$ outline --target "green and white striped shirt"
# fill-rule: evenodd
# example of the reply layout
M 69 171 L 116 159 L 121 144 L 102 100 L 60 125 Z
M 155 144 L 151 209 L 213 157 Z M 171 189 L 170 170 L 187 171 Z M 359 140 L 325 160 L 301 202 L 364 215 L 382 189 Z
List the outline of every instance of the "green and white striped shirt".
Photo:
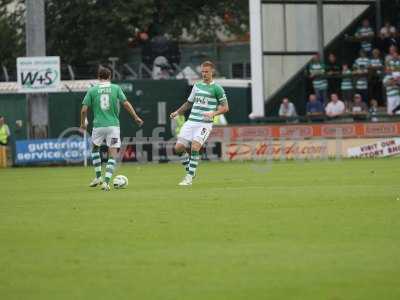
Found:
M 342 71 L 343 78 L 341 82 L 341 90 L 353 90 L 353 85 L 352 72 L 351 70 L 347 70 L 343 72 Z
M 397 84 L 392 85 L 390 82 L 395 78 L 391 75 L 386 75 L 383 80 L 383 83 L 386 89 L 386 93 L 388 98 L 400 96 L 400 92 L 399 87 Z
M 355 62 L 354 67 L 356 70 L 360 70 L 367 71 L 370 65 L 370 59 L 366 57 L 359 57 Z M 364 90 L 368 89 L 368 74 L 366 74 L 364 78 L 364 76 L 359 77 L 356 82 L 356 89 L 360 90 Z
M 318 76 L 322 76 L 325 75 L 325 65 L 318 62 L 319 63 L 311 63 L 309 66 L 309 71 L 310 75 L 317 76 L 313 81 L 313 86 L 315 90 L 327 90 L 328 86 L 328 83 L 326 79 L 318 77 Z
M 371 58 L 370 62 L 370 66 L 374 68 L 378 68 L 383 67 L 383 64 L 381 59 L 379 58 Z
M 398 59 L 392 58 L 392 59 L 388 61 L 388 66 L 392 71 L 396 72 L 400 72 L 400 59 Z
M 374 32 L 372 28 L 370 27 L 361 27 L 357 30 L 356 35 L 356 37 L 361 38 L 367 37 L 371 37 L 371 39 L 374 35 Z M 362 41 L 361 44 L 361 49 L 365 51 L 366 52 L 370 52 L 372 49 L 372 43 L 369 41 Z
M 216 111 L 218 106 L 224 103 L 227 103 L 227 98 L 224 89 L 219 85 L 213 82 L 209 84 L 202 81 L 194 84 L 190 95 L 188 99 L 189 102 L 193 103 L 190 115 L 188 119 L 189 121 L 211 123 L 213 122 L 213 120 L 209 120 L 204 117 L 204 112 Z

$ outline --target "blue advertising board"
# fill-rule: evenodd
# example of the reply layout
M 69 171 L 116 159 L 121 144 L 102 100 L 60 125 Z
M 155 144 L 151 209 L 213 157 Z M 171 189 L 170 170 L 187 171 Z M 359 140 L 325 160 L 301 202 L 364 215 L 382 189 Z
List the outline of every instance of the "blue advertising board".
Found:
M 73 138 L 51 139 L 29 140 L 24 140 L 16 141 L 15 163 L 20 165 L 24 164 L 47 163 L 79 163 L 84 161 L 85 155 L 89 153 L 89 143 L 80 137 L 75 137 Z

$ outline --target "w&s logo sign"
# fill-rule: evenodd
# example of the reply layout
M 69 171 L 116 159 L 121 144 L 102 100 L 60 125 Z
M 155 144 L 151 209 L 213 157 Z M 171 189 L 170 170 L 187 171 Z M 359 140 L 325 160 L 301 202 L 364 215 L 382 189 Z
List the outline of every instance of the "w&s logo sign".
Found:
M 54 92 L 59 91 L 60 85 L 60 57 L 21 57 L 17 59 L 18 84 L 19 92 L 26 93 L 33 93 Z

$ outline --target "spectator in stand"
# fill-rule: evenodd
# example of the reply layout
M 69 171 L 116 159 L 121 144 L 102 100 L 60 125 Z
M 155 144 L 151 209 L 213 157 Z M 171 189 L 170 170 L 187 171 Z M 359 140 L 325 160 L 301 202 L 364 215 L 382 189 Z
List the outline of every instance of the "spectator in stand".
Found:
M 386 89 L 387 101 L 387 112 L 389 115 L 393 115 L 393 112 L 395 108 L 399 105 L 400 105 L 400 96 L 399 79 L 397 79 L 393 76 L 391 71 L 387 70 L 386 74 L 383 80 L 383 83 Z
M 395 114 L 400 114 L 400 105 L 399 105 L 393 109 L 392 112 L 393 116 Z
M 152 76 L 153 79 L 158 80 L 165 79 L 169 79 L 171 76 L 173 71 L 166 57 L 162 56 L 157 56 L 159 57 L 156 57 L 153 63 Z
M 329 77 L 328 81 L 328 85 L 329 89 L 328 90 L 329 94 L 338 92 L 340 87 L 340 79 L 337 77 L 339 76 L 341 72 L 341 68 L 337 61 L 336 55 L 332 53 L 330 53 L 328 57 L 328 61 L 326 65 L 326 70 L 327 74 Z
M 384 26 L 380 29 L 379 36 L 383 39 L 388 38 L 392 35 L 390 34 L 396 34 L 397 32 L 396 28 L 395 27 L 391 25 L 390 21 L 385 21 L 385 22 Z
M 179 43 L 176 41 L 170 41 L 169 46 L 169 50 L 168 57 L 171 64 L 174 68 L 174 69 L 180 64 L 181 58 L 181 52 L 179 47 Z
M 370 23 L 368 19 L 364 19 L 362 23 L 362 26 L 356 31 L 355 36 L 356 39 L 361 42 L 361 50 L 362 50 L 368 55 L 371 53 L 372 49 L 372 42 L 375 36 L 375 33 L 370 25 Z
M 382 88 L 381 77 L 383 73 L 384 67 L 384 65 L 381 57 L 381 53 L 379 49 L 374 49 L 372 52 L 372 57 L 370 61 L 370 73 L 371 75 L 369 84 L 370 86 L 370 97 L 373 98 L 377 99 L 382 98 Z
M 344 103 L 340 100 L 339 99 L 337 94 L 333 93 L 331 96 L 331 100 L 328 104 L 325 109 L 326 115 L 330 118 L 336 118 L 343 115 L 345 112 L 345 107 Z
M 360 56 L 355 62 L 353 67 L 354 71 L 353 74 L 356 74 L 357 79 L 356 80 L 356 89 L 357 93 L 361 94 L 362 98 L 365 103 L 368 103 L 368 70 L 370 66 L 370 60 L 367 56 L 365 51 L 361 50 L 360 52 Z
M 381 53 L 379 49 L 375 48 L 372 52 L 372 57 L 370 60 L 370 68 L 379 75 L 381 75 L 383 71 L 384 67 L 383 61 L 381 55 Z
M 378 121 L 377 114 L 379 113 L 378 102 L 376 99 L 372 99 L 370 102 L 370 106 L 369 111 L 368 111 L 371 117 L 371 121 L 373 122 L 377 122 Z
M 400 76 L 400 56 L 397 50 L 391 54 L 391 59 L 388 61 L 386 66 L 388 70 L 390 70 L 395 78 L 399 78 Z
M 368 108 L 366 103 L 362 101 L 362 98 L 360 94 L 355 94 L 354 96 L 354 100 L 350 105 L 348 110 L 351 115 L 352 115 L 354 119 L 365 119 L 366 116 L 368 112 Z
M 132 41 L 133 46 L 138 45 L 141 49 L 141 55 L 143 64 L 145 64 L 150 70 L 151 68 L 153 63 L 153 59 L 150 41 L 149 36 L 147 32 L 143 30 L 136 33 L 136 39 Z
M 381 33 L 378 40 L 381 45 L 381 49 L 386 53 L 388 52 L 390 47 L 392 46 L 399 47 L 400 43 L 398 34 L 396 28 L 388 23 L 390 27 L 390 30 L 386 25 L 380 30 L 384 30 L 382 34 L 382 31 Z
M 297 115 L 297 113 L 294 104 L 291 102 L 289 100 L 286 96 L 282 101 L 279 111 L 279 117 L 287 118 L 296 117 Z
M 321 103 L 325 103 L 326 101 L 326 95 L 328 87 L 328 83 L 325 77 L 325 75 L 326 71 L 325 66 L 321 61 L 319 54 L 315 54 L 312 60 L 308 67 L 309 75 L 309 76 L 312 81 L 315 93 L 318 99 Z
M 320 101 L 318 101 L 316 95 L 314 94 L 310 94 L 309 96 L 309 100 L 306 105 L 306 112 L 308 117 L 322 116 L 324 111 L 324 109 Z
M 394 26 L 393 27 L 389 21 L 386 21 L 384 27 L 381 28 L 378 41 L 380 47 L 379 47 L 383 52 L 388 53 L 390 46 L 395 45 L 393 46 L 397 46 L 399 45 L 398 34 L 396 29 Z
M 386 55 L 385 60 L 385 65 L 387 66 L 390 60 L 392 60 L 392 59 L 396 54 L 398 52 L 398 48 L 397 47 L 392 45 L 392 46 L 389 47 L 389 53 Z
M 10 133 L 10 130 L 8 126 L 5 122 L 5 118 L 4 117 L 0 115 L 0 145 L 6 146 L 7 145 L 8 145 Z
M 353 96 L 354 87 L 353 86 L 353 79 L 352 72 L 349 68 L 347 64 L 343 64 L 342 67 L 342 79 L 341 86 L 342 98 L 345 103 L 347 106 L 351 103 Z

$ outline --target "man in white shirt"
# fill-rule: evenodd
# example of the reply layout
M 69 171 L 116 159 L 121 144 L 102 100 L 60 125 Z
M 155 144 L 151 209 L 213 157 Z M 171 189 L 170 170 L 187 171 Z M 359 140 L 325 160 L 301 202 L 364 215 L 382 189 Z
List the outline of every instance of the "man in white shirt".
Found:
M 334 93 L 334 94 L 331 95 L 331 100 L 328 104 L 325 109 L 326 115 L 331 118 L 335 118 L 344 114 L 345 112 L 345 107 L 344 103 L 340 100 L 339 101 L 338 95 Z
M 288 98 L 286 96 L 282 101 L 281 106 L 280 104 L 279 115 L 281 117 L 286 117 L 284 118 L 291 117 L 296 117 L 297 115 L 297 113 L 294 104 L 290 102 Z
M 380 37 L 383 39 L 388 38 L 392 35 L 390 34 L 396 34 L 397 32 L 396 28 L 394 26 L 393 27 L 389 21 L 386 21 L 384 27 L 381 28 L 380 33 Z

